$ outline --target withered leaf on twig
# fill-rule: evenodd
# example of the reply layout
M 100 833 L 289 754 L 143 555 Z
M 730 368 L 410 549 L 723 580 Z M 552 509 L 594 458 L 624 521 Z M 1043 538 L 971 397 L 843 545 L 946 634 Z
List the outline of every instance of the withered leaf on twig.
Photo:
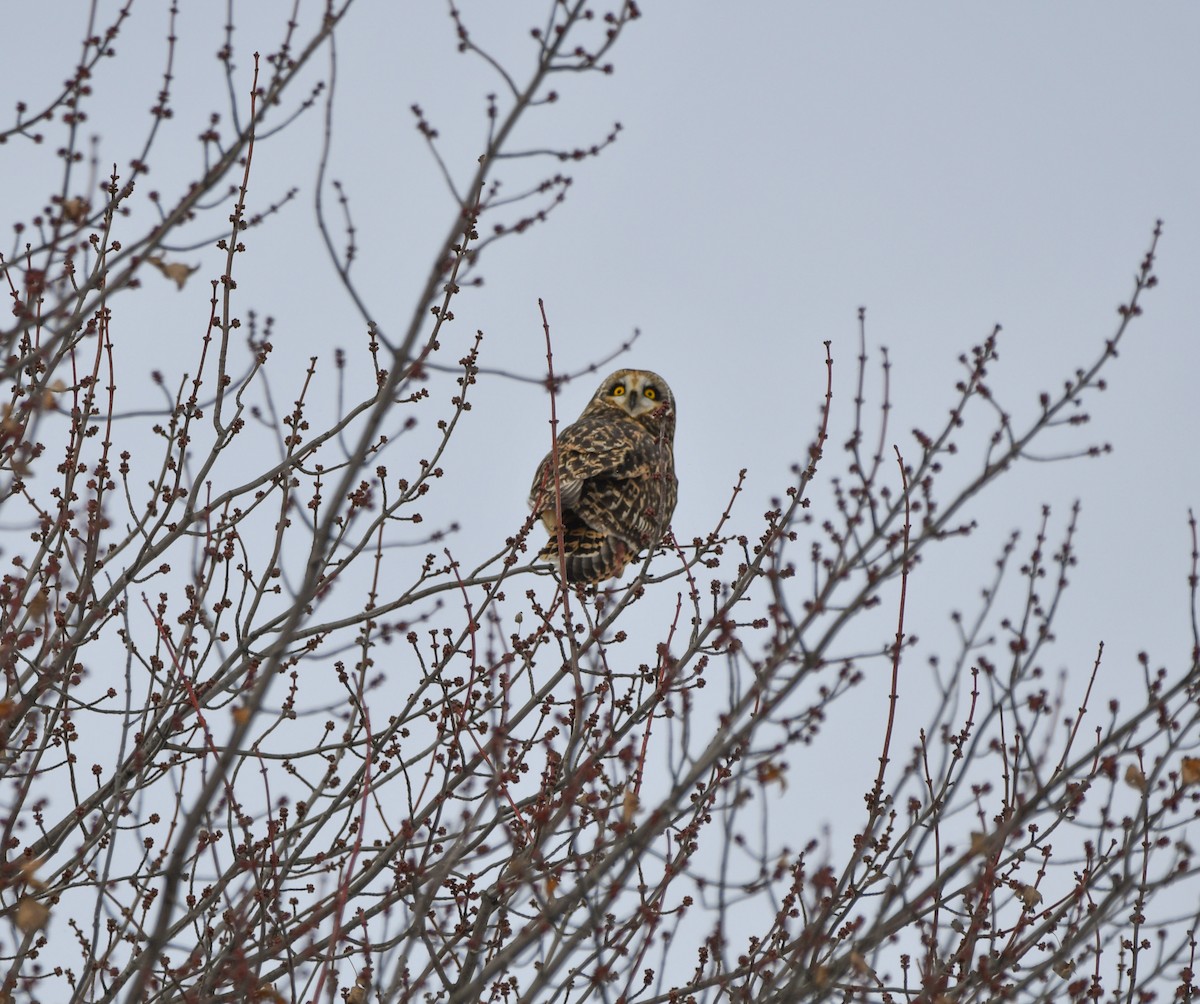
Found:
M 43 387 L 41 399 L 42 408 L 48 409 L 53 407 L 55 402 L 55 395 L 61 393 L 67 389 L 65 383 L 60 379 L 55 379 L 50 384 Z
M 153 256 L 145 259 L 147 263 L 152 265 L 168 278 L 174 281 L 181 290 L 192 273 L 198 270 L 200 266 L 189 266 L 178 262 L 168 263 L 160 256 Z
M 353 987 L 349 989 L 346 998 L 348 1004 L 365 1004 L 371 985 L 370 976 L 365 972 L 359 974 Z
M 46 924 L 50 913 L 49 908 L 34 898 L 26 896 L 21 898 L 17 906 L 15 920 L 16 925 L 23 933 L 28 934 L 41 929 Z
M 48 604 L 48 599 L 47 592 L 42 589 L 38 589 L 29 598 L 24 609 L 30 617 L 37 618 L 42 617 L 46 611 Z
M 71 197 L 62 202 L 63 217 L 76 224 L 82 224 L 87 218 L 90 208 L 89 202 L 79 197 Z
M 21 862 L 19 867 L 22 877 L 26 883 L 35 889 L 40 890 L 45 889 L 45 885 L 36 875 L 37 870 L 44 863 L 45 858 L 24 858 Z
M 757 774 L 759 782 L 764 785 L 768 783 L 778 783 L 782 790 L 787 790 L 787 783 L 785 770 L 776 762 L 770 761 L 760 764 L 757 768 Z

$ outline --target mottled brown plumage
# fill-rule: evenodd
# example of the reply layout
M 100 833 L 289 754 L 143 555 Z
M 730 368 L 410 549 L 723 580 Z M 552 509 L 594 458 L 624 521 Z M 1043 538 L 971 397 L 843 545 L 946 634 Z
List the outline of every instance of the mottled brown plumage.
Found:
M 625 565 L 641 551 L 659 545 L 675 508 L 678 484 L 674 469 L 673 442 L 676 415 L 674 395 L 661 377 L 650 371 L 623 369 L 606 378 L 577 421 L 559 433 L 557 445 L 566 580 L 571 583 L 594 583 L 622 574 Z M 553 450 L 540 463 L 531 488 L 530 503 L 552 536 L 538 557 L 559 564 Z

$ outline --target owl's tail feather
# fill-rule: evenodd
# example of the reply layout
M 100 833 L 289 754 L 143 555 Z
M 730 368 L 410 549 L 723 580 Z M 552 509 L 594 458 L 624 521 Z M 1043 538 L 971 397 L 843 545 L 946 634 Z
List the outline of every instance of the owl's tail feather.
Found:
M 620 577 L 632 554 L 628 545 L 621 539 L 589 527 L 571 527 L 564 531 L 563 549 L 566 581 L 571 584 L 584 584 L 597 583 L 613 577 Z M 539 553 L 539 559 L 547 561 L 557 567 L 559 558 L 557 534 L 548 541 Z

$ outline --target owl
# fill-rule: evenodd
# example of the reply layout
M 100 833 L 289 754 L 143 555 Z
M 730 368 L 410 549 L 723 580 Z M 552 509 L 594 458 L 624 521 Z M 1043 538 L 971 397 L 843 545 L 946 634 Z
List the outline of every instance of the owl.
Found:
M 647 370 L 621 369 L 605 379 L 577 420 L 557 435 L 557 489 L 560 493 L 566 582 L 578 584 L 595 583 L 621 575 L 626 564 L 641 551 L 658 545 L 667 529 L 676 504 L 678 483 L 674 469 L 673 442 L 676 416 L 674 395 L 660 376 Z M 552 451 L 540 463 L 531 488 L 530 504 L 551 535 L 538 557 L 558 565 L 556 478 Z

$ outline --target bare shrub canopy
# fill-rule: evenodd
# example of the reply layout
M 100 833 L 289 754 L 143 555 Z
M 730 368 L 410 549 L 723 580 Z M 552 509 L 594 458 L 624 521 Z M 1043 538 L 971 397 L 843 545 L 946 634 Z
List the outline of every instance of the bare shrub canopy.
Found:
M 612 583 L 564 590 L 531 513 L 481 562 L 463 560 L 471 530 L 440 518 L 434 489 L 463 458 L 452 450 L 482 380 L 542 383 L 551 432 L 511 458 L 523 486 L 564 423 L 563 386 L 637 354 L 615 342 L 578 373 L 556 372 L 552 290 L 541 309 L 546 371 L 519 374 L 477 334 L 453 329 L 455 306 L 513 237 L 541 239 L 573 180 L 563 170 L 604 152 L 620 128 L 600 129 L 585 146 L 529 144 L 521 127 L 580 87 L 600 87 L 639 8 L 616 0 L 609 7 L 550 3 L 521 66 L 501 63 L 453 6 L 447 23 L 464 55 L 494 72 L 478 150 L 455 160 L 421 105 L 409 109 L 453 202 L 425 273 L 396 275 L 408 318 L 384 323 L 354 276 L 360 229 L 347 189 L 327 175 L 336 118 L 337 38 L 351 2 L 281 23 L 275 51 L 250 56 L 229 24 L 217 56 L 225 87 L 199 135 L 202 169 L 187 179 L 150 171 L 178 102 L 176 10 L 148 129 L 115 165 L 102 160 L 84 123 L 114 98 L 97 81 L 133 13 L 94 14 L 72 77 L 42 104 L 23 103 L 0 129 L 0 156 L 37 164 L 40 189 L 6 193 L 17 223 L 0 265 L 7 300 L 0 449 L 3 781 L 0 948 L 2 1001 L 679 1001 L 933 1001 L 1190 999 L 1198 893 L 1191 835 L 1200 783 L 1197 665 L 1143 666 L 1136 699 L 1097 705 L 1092 693 L 1103 650 L 1055 692 L 1042 662 L 1076 555 L 1075 519 L 1046 512 L 1028 542 L 1013 536 L 993 565 L 967 570 L 957 645 L 923 669 L 920 713 L 897 708 L 916 664 L 905 602 L 926 557 L 973 530 L 972 504 L 1022 463 L 1045 452 L 1103 453 L 1081 426 L 1154 282 L 1157 226 L 1114 324 L 1033 411 L 1011 410 L 990 389 L 1001 332 L 963 352 L 942 427 L 900 434 L 889 426 L 891 398 L 865 390 L 890 362 L 869 347 L 864 322 L 849 353 L 826 344 L 827 389 L 819 420 L 765 514 L 746 511 L 737 479 L 700 536 L 669 532 Z M 315 218 L 344 320 L 325 357 L 281 359 L 272 318 L 254 312 L 252 235 L 268 232 L 300 188 L 252 197 L 258 152 L 280 132 L 317 122 Z M 864 688 L 886 696 L 887 720 L 847 739 L 879 750 L 848 840 L 822 836 L 828 806 L 797 803 L 789 786 L 826 719 Z M 206 323 L 138 315 L 139 295 L 160 283 L 211 289 Z M 151 327 L 169 368 L 117 366 L 124 330 Z M 857 369 L 852 407 L 833 410 L 834 367 Z

